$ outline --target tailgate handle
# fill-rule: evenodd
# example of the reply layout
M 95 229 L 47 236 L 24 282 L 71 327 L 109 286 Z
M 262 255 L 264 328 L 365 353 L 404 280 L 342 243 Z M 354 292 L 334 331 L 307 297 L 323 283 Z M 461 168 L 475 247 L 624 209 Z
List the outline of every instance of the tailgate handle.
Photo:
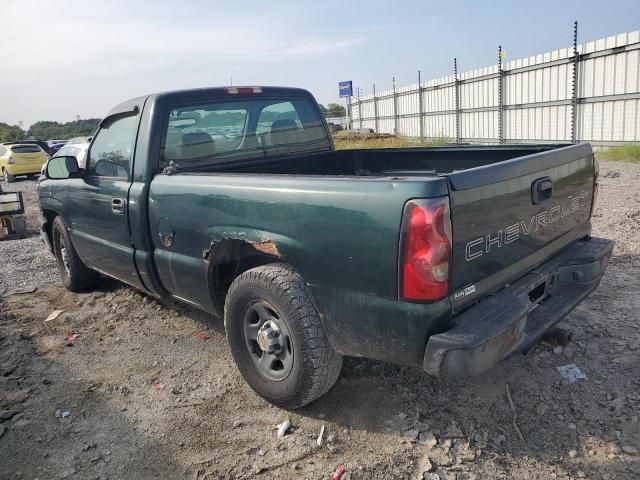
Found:
M 553 186 L 552 181 L 550 177 L 544 177 L 534 181 L 531 186 L 531 192 L 532 200 L 533 204 L 538 204 L 542 202 L 551 198 L 553 190 Z

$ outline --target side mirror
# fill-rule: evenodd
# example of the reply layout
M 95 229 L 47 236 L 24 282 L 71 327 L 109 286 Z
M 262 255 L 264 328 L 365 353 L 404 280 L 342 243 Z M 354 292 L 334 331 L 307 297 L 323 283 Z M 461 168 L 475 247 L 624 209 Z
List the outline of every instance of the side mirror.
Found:
M 51 179 L 66 179 L 76 177 L 80 172 L 80 170 L 76 156 L 60 156 L 50 158 L 47 163 L 45 173 L 46 178 Z

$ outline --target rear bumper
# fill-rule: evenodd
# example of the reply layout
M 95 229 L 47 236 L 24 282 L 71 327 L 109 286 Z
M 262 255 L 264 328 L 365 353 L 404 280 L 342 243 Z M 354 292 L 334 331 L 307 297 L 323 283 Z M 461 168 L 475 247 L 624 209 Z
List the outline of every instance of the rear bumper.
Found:
M 613 241 L 593 238 L 587 241 L 579 241 L 555 257 L 530 272 L 522 278 L 454 317 L 454 327 L 447 332 L 431 336 L 427 343 L 423 363 L 424 370 L 430 374 L 442 376 L 465 376 L 477 374 L 490 368 L 509 355 L 530 347 L 548 330 L 560 321 L 577 305 L 597 287 L 608 265 L 613 248 Z
M 30 164 L 26 165 L 14 164 L 6 165 L 5 168 L 9 174 L 14 176 L 23 175 L 37 174 L 41 173 L 42 164 Z

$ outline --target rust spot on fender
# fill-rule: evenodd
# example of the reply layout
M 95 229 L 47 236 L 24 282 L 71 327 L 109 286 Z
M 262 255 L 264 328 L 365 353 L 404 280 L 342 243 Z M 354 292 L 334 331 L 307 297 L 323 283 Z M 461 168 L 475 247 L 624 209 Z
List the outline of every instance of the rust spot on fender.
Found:
M 269 239 L 258 242 L 251 241 L 240 238 L 230 238 L 227 237 L 211 241 L 209 248 L 203 251 L 203 258 L 208 262 L 214 264 L 224 263 L 234 261 L 244 257 L 256 255 L 256 254 L 265 255 L 276 258 L 281 259 L 282 257 L 275 242 Z
M 282 258 L 282 257 L 278 249 L 276 244 L 271 240 L 267 240 L 257 243 L 252 243 L 253 247 L 258 251 L 265 254 L 278 258 Z

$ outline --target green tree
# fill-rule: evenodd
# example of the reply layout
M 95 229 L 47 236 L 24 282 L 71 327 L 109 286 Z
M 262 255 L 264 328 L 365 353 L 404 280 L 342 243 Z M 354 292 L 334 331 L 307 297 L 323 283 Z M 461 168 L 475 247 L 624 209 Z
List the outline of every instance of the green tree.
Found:
M 326 118 L 327 115 L 327 109 L 323 104 L 319 104 L 320 109 L 322 113 Z
M 334 103 L 330 103 L 326 108 L 326 111 L 324 112 L 326 117 L 345 117 L 346 115 L 346 111 L 345 107 L 339 104 Z
M 45 140 L 56 139 L 67 139 L 79 136 L 89 136 L 94 134 L 101 119 L 92 118 L 79 120 L 63 123 L 52 121 L 41 121 L 33 123 L 25 135 L 30 138 Z
M 19 126 L 13 125 L 9 125 L 5 123 L 0 122 L 0 142 L 6 142 L 20 140 L 25 137 L 25 133 Z

